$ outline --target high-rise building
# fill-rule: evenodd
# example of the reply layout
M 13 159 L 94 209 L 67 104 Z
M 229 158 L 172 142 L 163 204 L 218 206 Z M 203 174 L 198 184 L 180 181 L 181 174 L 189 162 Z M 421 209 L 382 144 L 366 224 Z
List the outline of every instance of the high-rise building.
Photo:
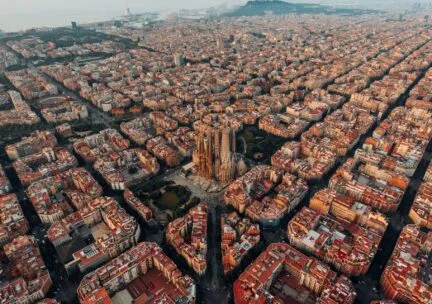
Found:
M 177 67 L 184 66 L 185 64 L 185 57 L 180 53 L 176 53 L 174 56 L 174 63 Z
M 212 123 L 212 125 L 205 124 L 201 118 L 199 130 L 197 137 L 197 147 L 193 154 L 193 162 L 195 166 L 195 170 L 196 174 L 209 180 L 213 179 L 222 184 L 225 184 L 231 181 L 235 176 L 237 164 L 236 157 L 236 132 L 234 128 L 225 124 L 216 123 Z

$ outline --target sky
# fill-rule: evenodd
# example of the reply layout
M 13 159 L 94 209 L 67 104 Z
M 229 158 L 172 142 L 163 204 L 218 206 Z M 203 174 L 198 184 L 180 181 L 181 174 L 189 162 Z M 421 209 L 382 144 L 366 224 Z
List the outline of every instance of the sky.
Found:
M 73 20 L 79 22 L 87 22 L 108 20 L 114 17 L 122 15 L 128 6 L 132 13 L 140 13 L 150 11 L 168 10 L 170 11 L 177 10 L 181 8 L 205 8 L 231 2 L 231 3 L 240 2 L 233 0 L 0 0 L 0 28 L 4 31 L 14 31 L 33 27 L 48 26 L 60 26 L 69 24 Z

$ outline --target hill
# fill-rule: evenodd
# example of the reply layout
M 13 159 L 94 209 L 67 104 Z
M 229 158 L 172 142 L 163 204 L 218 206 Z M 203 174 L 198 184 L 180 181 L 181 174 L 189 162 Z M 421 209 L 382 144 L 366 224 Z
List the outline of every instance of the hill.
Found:
M 245 5 L 231 12 L 226 14 L 226 16 L 261 16 L 271 12 L 276 15 L 289 14 L 295 13 L 296 14 L 329 14 L 352 15 L 359 15 L 364 14 L 379 13 L 379 11 L 375 10 L 350 9 L 346 8 L 336 8 L 319 4 L 297 3 L 293 3 L 277 0 L 272 1 L 258 0 L 247 2 Z

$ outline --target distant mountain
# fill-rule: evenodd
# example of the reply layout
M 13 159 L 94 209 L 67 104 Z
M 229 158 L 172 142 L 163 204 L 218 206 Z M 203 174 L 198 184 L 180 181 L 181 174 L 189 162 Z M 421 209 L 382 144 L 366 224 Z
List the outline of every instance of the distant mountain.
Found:
M 253 1 L 249 1 L 243 6 L 225 15 L 230 16 L 261 16 L 270 12 L 276 15 L 289 14 L 293 13 L 302 14 L 330 14 L 353 15 L 357 15 L 375 13 L 380 13 L 376 10 L 366 10 L 350 8 L 337 8 L 318 4 L 298 3 L 293 3 L 277 0 L 255 0 Z

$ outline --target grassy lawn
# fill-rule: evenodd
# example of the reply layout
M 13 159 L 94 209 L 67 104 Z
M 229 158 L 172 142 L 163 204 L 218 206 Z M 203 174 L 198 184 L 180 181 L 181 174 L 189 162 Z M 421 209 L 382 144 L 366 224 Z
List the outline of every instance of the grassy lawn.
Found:
M 182 202 L 181 201 L 178 195 L 173 191 L 167 191 L 161 196 L 157 203 L 158 207 L 164 210 L 166 209 L 173 210 L 174 210 L 180 206 L 178 205 Z

